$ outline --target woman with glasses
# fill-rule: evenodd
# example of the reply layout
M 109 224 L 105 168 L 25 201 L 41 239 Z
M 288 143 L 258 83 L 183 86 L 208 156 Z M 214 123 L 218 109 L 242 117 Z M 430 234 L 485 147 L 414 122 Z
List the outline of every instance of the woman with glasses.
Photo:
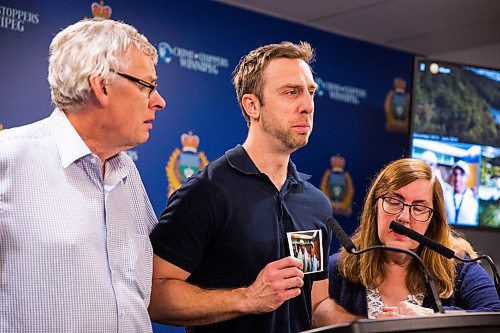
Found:
M 407 237 L 393 232 L 389 227 L 391 221 L 395 221 L 453 250 L 460 257 L 473 257 L 477 256 L 469 243 L 450 228 L 447 223 L 442 191 L 440 183 L 426 163 L 416 159 L 400 159 L 389 164 L 381 171 L 374 181 L 367 195 L 361 216 L 360 224 L 352 238 L 357 250 L 376 245 L 384 245 L 396 247 L 416 252 L 427 266 L 445 310 L 500 311 L 500 302 L 493 282 L 485 270 L 478 263 L 467 263 L 451 260 L 422 246 Z M 431 298 L 427 295 L 423 275 L 418 263 L 407 254 L 378 250 L 366 252 L 360 255 L 349 254 L 344 249 L 330 257 L 330 281 L 329 287 L 330 297 L 337 303 L 334 315 L 338 323 L 363 318 L 375 319 L 380 318 L 428 315 L 433 314 Z

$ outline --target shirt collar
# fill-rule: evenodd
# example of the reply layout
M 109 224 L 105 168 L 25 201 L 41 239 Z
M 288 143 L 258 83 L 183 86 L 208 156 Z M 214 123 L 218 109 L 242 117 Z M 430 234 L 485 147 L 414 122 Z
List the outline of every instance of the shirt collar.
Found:
M 234 168 L 245 174 L 253 175 L 257 175 L 261 173 L 255 165 L 246 151 L 241 145 L 237 145 L 236 147 L 227 151 L 225 155 L 229 164 Z M 300 183 L 307 180 L 312 176 L 298 172 L 294 163 L 290 159 L 288 167 L 288 177 L 292 183 Z
M 68 119 L 64 112 L 56 108 L 49 117 L 49 128 L 53 137 L 59 152 L 63 167 L 66 168 L 71 164 L 82 157 L 92 153 L 90 150 Z

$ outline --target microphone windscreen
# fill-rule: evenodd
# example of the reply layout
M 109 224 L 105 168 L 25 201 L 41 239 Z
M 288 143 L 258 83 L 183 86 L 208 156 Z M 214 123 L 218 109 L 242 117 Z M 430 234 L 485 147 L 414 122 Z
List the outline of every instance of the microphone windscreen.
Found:
M 342 246 L 346 249 L 348 253 L 352 253 L 355 249 L 355 245 L 354 244 L 349 237 L 342 228 L 336 219 L 332 217 L 328 219 L 327 224 L 330 229 L 336 238 Z
M 399 234 L 404 235 L 416 241 L 434 251 L 444 256 L 449 259 L 454 258 L 455 253 L 450 249 L 411 229 L 406 227 L 401 224 L 394 221 L 391 221 L 389 228 L 393 230 Z

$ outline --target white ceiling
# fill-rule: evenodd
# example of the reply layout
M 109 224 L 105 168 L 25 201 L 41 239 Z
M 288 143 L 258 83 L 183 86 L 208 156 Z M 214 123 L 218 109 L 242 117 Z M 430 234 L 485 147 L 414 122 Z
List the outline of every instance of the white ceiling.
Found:
M 500 68 L 500 0 L 216 0 L 216 1 L 309 26 L 330 32 L 417 54 L 449 61 Z

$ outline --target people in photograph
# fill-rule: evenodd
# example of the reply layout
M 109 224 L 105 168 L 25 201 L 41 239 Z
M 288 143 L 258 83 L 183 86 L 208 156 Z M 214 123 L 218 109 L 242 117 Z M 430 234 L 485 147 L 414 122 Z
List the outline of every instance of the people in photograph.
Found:
M 302 268 L 303 272 L 310 272 L 311 270 L 311 261 L 310 256 L 303 239 L 300 239 L 299 244 L 299 250 L 297 256 L 297 257 L 302 263 Z
M 320 262 L 318 258 L 318 254 L 313 241 L 310 244 L 310 252 L 311 272 L 315 272 L 319 270 L 320 268 Z
M 50 46 L 48 78 L 55 109 L 49 117 L 34 123 L 0 131 L 0 332 L 152 332 L 148 311 L 152 273 L 152 250 L 148 235 L 158 222 L 134 163 L 124 151 L 148 141 L 156 111 L 165 107 L 165 101 L 157 91 L 155 66 L 157 62 L 156 49 L 133 26 L 112 20 L 90 19 L 72 24 L 55 35 Z
M 477 225 L 478 206 L 478 202 L 472 189 L 467 188 L 467 181 L 470 174 L 470 169 L 468 164 L 464 160 L 460 160 L 452 166 L 451 173 L 451 181 L 452 189 L 445 191 L 445 205 L 449 224 L 464 225 Z
M 438 160 L 436 155 L 433 151 L 429 150 L 427 150 L 422 153 L 421 158 L 423 160 L 430 166 L 433 172 L 437 178 L 439 180 L 444 191 L 451 189 L 451 186 L 444 180 L 442 176 L 441 171 L 438 166 Z
M 495 312 L 500 311 L 500 302 L 493 282 L 486 271 L 476 262 L 468 263 L 449 259 L 425 247 L 405 236 L 396 233 L 389 228 L 391 221 L 399 223 L 453 250 L 460 257 L 471 258 L 478 257 L 469 243 L 459 235 L 447 224 L 441 185 L 429 166 L 423 161 L 416 159 L 399 159 L 383 168 L 373 182 L 367 194 L 360 218 L 360 224 L 352 236 L 352 240 L 358 250 L 377 245 L 385 245 L 413 251 L 421 257 L 428 269 L 445 310 L 458 310 Z M 352 321 L 362 318 L 376 319 L 394 317 L 425 316 L 433 314 L 431 297 L 426 292 L 425 283 L 421 268 L 413 257 L 406 254 L 380 250 L 366 252 L 360 255 L 352 255 L 343 249 L 330 257 L 330 296 L 336 304 L 335 310 L 332 316 L 337 322 Z
M 309 176 L 299 173 L 290 159 L 290 154 L 306 145 L 313 127 L 315 84 L 309 63 L 313 60 L 313 50 L 307 42 L 297 44 L 283 42 L 259 47 L 243 57 L 234 72 L 233 80 L 241 110 L 248 126 L 248 134 L 244 143 L 235 147 L 191 177 L 170 198 L 151 237 L 155 254 L 150 312 L 153 321 L 174 325 L 187 326 L 189 331 L 204 332 L 297 332 L 331 323 L 329 313 L 333 302 L 328 298 L 328 272 L 304 275 L 302 261 L 290 255 L 287 233 L 308 230 L 322 230 L 324 251 L 328 252 L 330 240 L 326 222 L 331 215 L 331 208 L 328 198 L 308 181 Z

